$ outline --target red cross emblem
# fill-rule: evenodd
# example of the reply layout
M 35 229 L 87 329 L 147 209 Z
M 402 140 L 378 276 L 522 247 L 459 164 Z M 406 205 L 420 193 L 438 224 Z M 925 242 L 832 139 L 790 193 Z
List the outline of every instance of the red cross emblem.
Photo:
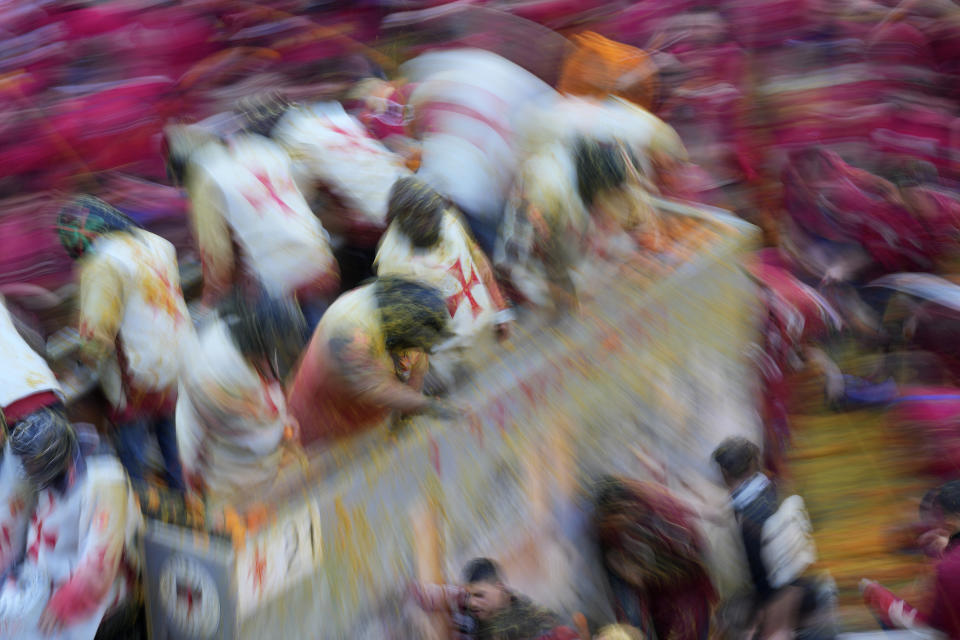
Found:
M 254 176 L 263 188 L 266 193 L 266 198 L 263 193 L 244 193 L 244 196 L 251 205 L 259 212 L 268 200 L 272 200 L 286 215 L 291 216 L 297 214 L 281 197 L 269 175 L 263 172 L 255 172 Z M 281 187 L 286 190 L 291 190 L 292 185 L 288 179 Z
M 354 133 L 347 131 L 336 125 L 332 121 L 328 121 L 327 127 L 333 132 L 345 139 L 339 143 L 330 146 L 331 149 L 344 150 L 353 150 L 357 151 L 361 150 L 368 151 L 367 147 L 361 142 L 361 138 Z
M 56 533 L 44 532 L 44 522 L 38 519 L 37 515 L 35 514 L 30 518 L 36 530 L 35 538 L 28 550 L 28 555 L 32 560 L 36 561 L 41 548 L 55 548 L 58 538 Z
M 474 318 L 478 316 L 483 309 L 473 296 L 472 292 L 472 288 L 481 283 L 471 263 L 470 268 L 470 280 L 467 281 L 464 274 L 461 260 L 458 259 L 456 263 L 448 269 L 448 273 L 452 274 L 460 284 L 461 290 L 447 298 L 447 307 L 452 319 L 464 298 L 469 301 Z
M 253 565 L 250 572 L 256 590 L 262 592 L 263 588 L 264 575 L 266 566 L 266 561 L 258 546 L 255 550 Z
M 199 605 L 202 600 L 202 592 L 191 587 L 178 582 L 176 586 L 177 597 L 178 601 L 186 601 L 187 616 L 191 616 L 194 605 L 195 604 Z

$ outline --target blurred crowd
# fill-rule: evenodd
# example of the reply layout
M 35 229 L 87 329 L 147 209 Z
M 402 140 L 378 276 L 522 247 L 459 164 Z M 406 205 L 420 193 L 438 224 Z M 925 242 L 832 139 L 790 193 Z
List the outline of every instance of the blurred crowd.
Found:
M 830 408 L 877 407 L 910 436 L 911 458 L 931 486 L 917 525 L 919 544 L 936 565 L 928 602 L 913 606 L 869 579 L 862 584 L 865 602 L 885 628 L 930 629 L 960 639 L 960 351 L 960 286 L 952 273 L 960 250 L 959 6 L 948 0 L 765 0 L 594 2 L 361 3 L 115 0 L 111 2 L 0 2 L 0 294 L 0 345 L 12 363 L 0 377 L 4 443 L 0 477 L 0 637 L 111 638 L 137 615 L 135 534 L 143 512 L 184 525 L 223 526 L 222 510 L 271 489 L 282 467 L 303 456 L 420 413 L 456 421 L 468 412 L 448 399 L 471 378 L 466 354 L 510 339 L 515 322 L 548 323 L 577 312 L 598 280 L 622 269 L 660 269 L 692 257 L 710 238 L 664 217 L 655 202 L 668 198 L 727 209 L 762 228 L 764 242 L 745 267 L 760 291 L 758 370 L 764 441 L 725 440 L 712 459 L 731 493 L 727 506 L 667 489 L 661 464 L 644 458 L 649 478 L 606 478 L 595 489 L 595 532 L 619 625 L 598 631 L 600 638 L 834 637 L 835 585 L 812 571 L 815 554 L 802 498 L 788 495 L 792 405 L 798 375 L 814 375 Z M 410 596 L 427 611 L 444 611 L 456 638 L 591 638 L 583 619 L 569 625 L 506 586 L 496 561 L 480 558 L 467 565 L 461 585 L 416 585 Z M 706 565 L 700 521 L 732 517 L 741 532 L 752 587 L 743 599 L 721 602 Z M 66 326 L 76 331 L 74 359 L 98 374 L 93 427 L 77 419 L 47 346 L 50 335 Z M 202 272 L 198 288 L 181 281 L 192 263 Z

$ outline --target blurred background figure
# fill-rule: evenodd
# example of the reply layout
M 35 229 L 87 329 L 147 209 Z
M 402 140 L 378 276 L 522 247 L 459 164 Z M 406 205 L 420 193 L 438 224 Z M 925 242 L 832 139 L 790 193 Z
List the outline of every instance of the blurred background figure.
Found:
M 450 328 L 453 337 L 435 348 L 430 360 L 432 376 L 440 387 L 449 389 L 456 381 L 464 352 L 495 333 L 504 338 L 508 335 L 511 312 L 508 304 L 502 295 L 487 257 L 477 245 L 459 216 L 435 190 L 411 176 L 396 182 L 391 190 L 388 215 L 391 224 L 379 246 L 376 262 L 378 276 L 399 276 L 421 281 L 437 288 L 445 297 L 448 311 L 451 317 Z
M 504 582 L 499 568 L 495 562 L 487 558 L 476 558 L 468 563 L 463 572 L 463 586 L 441 585 L 417 585 L 412 588 L 412 596 L 419 606 L 428 611 L 446 611 L 455 615 L 455 635 L 459 638 L 470 638 L 478 640 L 579 640 L 579 636 L 572 628 L 561 625 L 560 620 L 555 614 L 539 607 L 526 598 L 511 591 Z
M 118 454 L 133 481 L 145 482 L 148 436 L 155 435 L 165 466 L 165 480 L 171 488 L 181 491 L 185 488 L 177 447 L 173 416 L 176 400 L 176 385 L 181 369 L 181 351 L 193 339 L 193 329 L 180 286 L 180 279 L 175 250 L 169 242 L 140 228 L 129 218 L 99 199 L 83 195 L 62 208 L 58 220 L 58 233 L 64 247 L 71 256 L 79 260 L 80 302 L 79 328 L 85 357 L 99 371 L 101 386 L 111 406 L 116 432 Z
M 216 314 L 199 332 L 199 342 L 186 356 L 180 383 L 176 415 L 178 442 L 186 474 L 192 488 L 214 502 L 238 503 L 243 497 L 262 494 L 270 488 L 280 468 L 283 439 L 296 441 L 298 436 L 296 424 L 287 412 L 282 383 L 306 343 L 307 331 L 303 317 L 295 302 L 262 295 L 251 300 L 237 290 L 221 303 Z
M 696 527 L 693 512 L 664 487 L 649 483 L 609 477 L 600 481 L 595 490 L 595 524 L 604 566 L 615 597 L 618 619 L 646 631 L 649 637 L 695 640 L 707 637 L 716 594 L 704 563 L 704 543 Z
M 381 277 L 344 294 L 329 308 L 314 332 L 288 390 L 288 407 L 299 425 L 304 446 L 320 441 L 328 442 L 361 432 L 381 423 L 395 411 L 404 414 L 426 412 L 446 414 L 443 404 L 424 395 L 421 390 L 429 364 L 429 353 L 450 336 L 447 305 L 440 291 L 431 286 L 395 277 Z
M 944 533 L 934 545 L 939 550 L 932 591 L 928 597 L 929 607 L 922 611 L 899 599 L 876 582 L 866 579 L 860 584 L 865 602 L 885 629 L 904 629 L 917 630 L 932 629 L 952 638 L 960 636 L 960 615 L 956 603 L 960 597 L 960 501 L 960 482 L 956 480 L 942 485 L 937 492 L 936 503 Z

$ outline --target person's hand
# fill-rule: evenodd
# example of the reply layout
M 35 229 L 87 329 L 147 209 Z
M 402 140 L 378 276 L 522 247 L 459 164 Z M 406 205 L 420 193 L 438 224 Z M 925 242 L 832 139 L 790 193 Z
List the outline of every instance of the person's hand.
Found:
M 934 557 L 938 557 L 942 555 L 949 543 L 949 538 L 945 531 L 938 529 L 927 532 L 919 537 L 918 541 L 919 547 Z
M 451 403 L 439 399 L 433 398 L 429 403 L 424 411 L 424 414 L 432 416 L 442 420 L 452 420 L 462 415 L 463 413 L 462 409 Z
M 46 635 L 53 635 L 59 633 L 65 626 L 61 620 L 54 613 L 48 606 L 43 612 L 38 623 L 38 628 L 40 632 Z

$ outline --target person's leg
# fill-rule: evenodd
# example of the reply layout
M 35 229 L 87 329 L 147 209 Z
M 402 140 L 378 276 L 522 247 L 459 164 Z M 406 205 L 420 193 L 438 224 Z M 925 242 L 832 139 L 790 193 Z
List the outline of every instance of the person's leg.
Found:
M 147 437 L 149 432 L 147 420 L 142 419 L 135 420 L 118 425 L 116 429 L 116 445 L 117 455 L 132 481 L 136 483 L 143 483 L 146 460 Z
M 165 466 L 165 474 L 168 485 L 173 489 L 181 492 L 185 491 L 184 478 L 177 445 L 175 424 L 172 416 L 165 416 L 155 421 L 154 426 L 157 440 Z

